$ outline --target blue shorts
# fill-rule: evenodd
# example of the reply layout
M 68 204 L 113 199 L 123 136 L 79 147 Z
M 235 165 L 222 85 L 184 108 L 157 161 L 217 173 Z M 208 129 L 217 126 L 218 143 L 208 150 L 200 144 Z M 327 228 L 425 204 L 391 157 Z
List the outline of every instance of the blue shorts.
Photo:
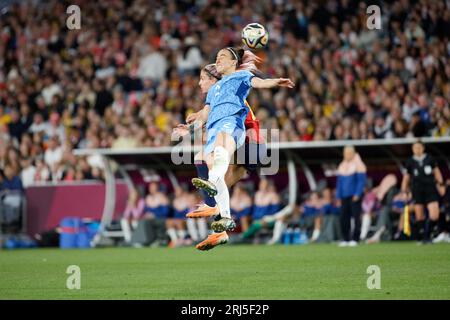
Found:
M 240 148 L 245 142 L 245 119 L 247 115 L 247 112 L 240 112 L 233 115 L 227 116 L 207 125 L 206 129 L 207 131 L 207 136 L 206 143 L 204 147 L 204 154 L 208 154 L 213 152 L 217 136 L 219 133 L 224 132 L 232 136 L 236 144 L 236 149 Z
M 190 210 L 186 209 L 181 211 L 175 210 L 174 211 L 173 218 L 176 219 L 186 219 L 186 215 L 189 211 Z
M 250 216 L 251 212 L 251 206 L 250 208 L 246 208 L 242 210 L 238 211 L 232 209 L 231 212 L 232 217 L 236 220 L 240 220 L 243 216 L 244 217 Z
M 254 220 L 258 220 L 263 218 L 265 216 L 270 215 L 270 205 L 262 206 L 254 205 L 253 210 L 252 217 Z

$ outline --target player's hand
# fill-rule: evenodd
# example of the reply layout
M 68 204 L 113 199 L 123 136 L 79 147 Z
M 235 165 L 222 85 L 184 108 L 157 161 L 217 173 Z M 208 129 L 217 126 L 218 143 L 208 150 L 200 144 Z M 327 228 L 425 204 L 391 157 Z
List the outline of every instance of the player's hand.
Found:
M 186 119 L 186 121 L 189 125 L 190 124 L 194 122 L 198 119 L 199 115 L 199 113 L 191 113 L 191 115 L 190 113 Z
M 355 202 L 359 200 L 359 196 L 355 195 L 352 197 L 353 202 Z
M 172 137 L 176 139 L 180 137 L 184 136 L 190 133 L 189 128 L 189 126 L 185 124 L 180 124 L 173 128 L 172 135 Z
M 281 78 L 277 79 L 277 85 L 281 87 L 294 88 L 295 85 L 293 81 L 287 78 Z
M 444 185 L 440 186 L 438 186 L 438 191 L 440 195 L 440 196 L 444 196 L 446 192 L 446 186 Z

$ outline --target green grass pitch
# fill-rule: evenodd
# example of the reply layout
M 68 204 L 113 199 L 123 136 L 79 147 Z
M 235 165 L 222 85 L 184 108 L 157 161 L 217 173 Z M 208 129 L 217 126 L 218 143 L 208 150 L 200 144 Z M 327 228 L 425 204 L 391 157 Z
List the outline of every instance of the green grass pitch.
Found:
M 201 252 L 192 247 L 171 249 L 167 248 L 112 248 L 77 250 L 43 249 L 6 251 L 0 251 L 0 299 L 240 299 L 450 299 L 450 244 L 428 245 L 410 243 L 386 243 L 369 246 L 364 244 L 353 248 L 340 248 L 333 244 L 290 246 L 277 245 L 273 246 L 225 245 L 206 252 Z M 69 265 L 78 265 L 81 270 L 81 290 L 66 289 L 66 270 Z M 367 285 L 367 269 L 369 265 L 378 265 L 381 270 L 381 289 L 368 290 Z

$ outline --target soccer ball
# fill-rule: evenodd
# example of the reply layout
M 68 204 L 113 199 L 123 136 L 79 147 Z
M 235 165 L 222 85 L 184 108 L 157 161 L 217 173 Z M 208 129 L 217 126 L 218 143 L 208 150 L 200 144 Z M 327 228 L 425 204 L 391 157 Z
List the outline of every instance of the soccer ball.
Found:
M 269 37 L 268 33 L 265 28 L 261 24 L 255 23 L 251 23 L 243 28 L 242 33 L 242 41 L 248 48 L 253 49 L 259 49 L 264 47 L 267 45 Z

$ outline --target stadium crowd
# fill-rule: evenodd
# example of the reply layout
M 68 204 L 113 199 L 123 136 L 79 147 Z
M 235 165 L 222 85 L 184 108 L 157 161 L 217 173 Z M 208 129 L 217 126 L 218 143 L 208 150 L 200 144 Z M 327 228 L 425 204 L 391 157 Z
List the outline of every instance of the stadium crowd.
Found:
M 450 131 L 450 41 L 450 3 L 446 1 L 413 1 L 381 2 L 382 24 L 380 31 L 366 28 L 366 4 L 349 0 L 313 1 L 156 1 L 130 0 L 126 1 L 75 1 L 81 7 L 81 30 L 69 30 L 66 26 L 66 8 L 72 3 L 62 1 L 24 2 L 12 6 L 2 14 L 0 21 L 0 168 L 4 175 L 19 177 L 24 187 L 36 181 L 102 179 L 102 162 L 98 157 L 77 158 L 72 155 L 73 148 L 125 148 L 170 145 L 172 127 L 184 121 L 187 114 L 200 108 L 203 101 L 198 89 L 199 70 L 204 64 L 213 62 L 218 48 L 240 44 L 240 31 L 245 24 L 256 21 L 266 26 L 270 35 L 269 47 L 258 53 L 264 60 L 259 69 L 267 75 L 293 78 L 297 86 L 294 91 L 277 90 L 252 93 L 249 100 L 264 128 L 279 129 L 280 141 L 300 141 L 346 139 L 371 139 L 416 136 L 448 136 Z

